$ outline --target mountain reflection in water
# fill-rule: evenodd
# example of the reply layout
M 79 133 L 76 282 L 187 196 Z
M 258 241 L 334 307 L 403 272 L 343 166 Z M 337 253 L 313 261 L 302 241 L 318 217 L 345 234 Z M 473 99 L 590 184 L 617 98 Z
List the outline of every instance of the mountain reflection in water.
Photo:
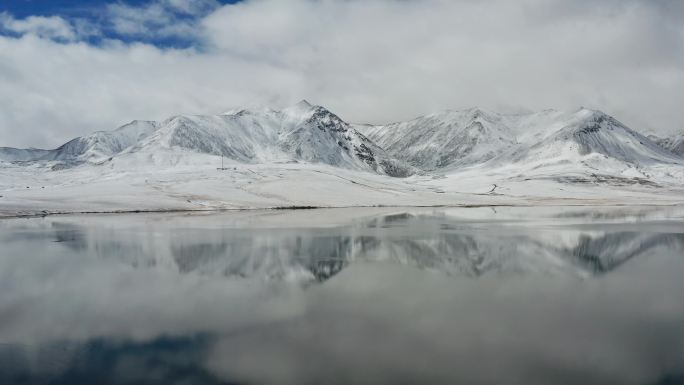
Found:
M 546 384 L 684 384 L 684 279 L 684 217 L 679 209 L 539 208 L 474 209 L 391 209 L 309 210 L 305 212 L 248 212 L 194 215 L 61 216 L 0 221 L 0 384 L 386 384 L 409 383 Z

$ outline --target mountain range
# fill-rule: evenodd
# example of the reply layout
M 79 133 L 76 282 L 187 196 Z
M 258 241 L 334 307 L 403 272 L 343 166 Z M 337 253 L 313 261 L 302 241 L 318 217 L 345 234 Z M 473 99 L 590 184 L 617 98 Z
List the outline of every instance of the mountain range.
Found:
M 454 170 L 468 166 L 483 164 L 491 166 L 513 163 L 524 164 L 579 163 L 594 156 L 603 157 L 635 166 L 655 163 L 678 164 L 683 161 L 674 141 L 652 140 L 627 127 L 614 118 L 602 112 L 583 108 L 572 112 L 563 112 L 551 110 L 527 114 L 500 114 L 474 108 L 460 111 L 447 111 L 422 117 L 409 121 L 380 126 L 361 126 L 360 130 L 395 157 L 424 170 Z
M 339 167 L 371 171 L 386 175 L 398 177 L 407 176 L 414 172 L 413 168 L 389 156 L 386 152 L 330 111 L 303 100 L 297 104 L 279 111 L 267 108 L 254 110 L 244 109 L 213 116 L 175 116 L 160 122 L 148 121 L 134 121 L 115 130 L 98 132 L 74 139 L 53 150 L 0 148 L 0 160 L 11 161 L 34 161 L 53 162 L 61 168 L 65 166 L 75 166 L 85 163 L 100 164 L 119 157 L 134 153 L 153 154 L 166 151 L 178 150 L 220 156 L 242 163 L 266 163 L 296 161 L 326 164 Z
M 241 163 L 307 162 L 375 172 L 396 177 L 405 177 L 420 171 L 452 171 L 467 167 L 486 165 L 492 167 L 515 163 L 524 168 L 570 163 L 576 165 L 595 163 L 591 167 L 601 169 L 594 158 L 605 158 L 607 163 L 619 163 L 629 168 L 655 164 L 684 164 L 684 134 L 668 138 L 646 137 L 603 112 L 582 108 L 571 113 L 552 110 L 523 114 L 501 114 L 476 108 L 425 115 L 409 121 L 382 125 L 349 124 L 324 107 L 311 105 L 305 100 L 280 111 L 268 108 L 234 110 L 223 114 L 207 116 L 178 115 L 160 122 L 136 120 L 113 131 L 103 131 L 76 138 L 53 150 L 0 148 L 0 160 L 8 162 L 44 162 L 63 167 L 73 167 L 84 163 L 99 164 L 127 154 L 175 150 L 219 156 Z
M 544 202 L 596 204 L 666 201 L 670 203 L 680 202 L 684 189 L 684 134 L 667 138 L 645 136 L 602 111 L 580 108 L 574 111 L 545 110 L 533 113 L 503 114 L 478 108 L 429 114 L 409 121 L 378 125 L 348 123 L 328 109 L 302 101 L 285 109 L 260 108 L 238 109 L 215 115 L 177 115 L 162 121 L 137 120 L 112 131 L 103 131 L 76 138 L 53 150 L 0 148 L 0 214 L 89 211 L 252 208 L 265 207 L 423 205 L 539 204 Z

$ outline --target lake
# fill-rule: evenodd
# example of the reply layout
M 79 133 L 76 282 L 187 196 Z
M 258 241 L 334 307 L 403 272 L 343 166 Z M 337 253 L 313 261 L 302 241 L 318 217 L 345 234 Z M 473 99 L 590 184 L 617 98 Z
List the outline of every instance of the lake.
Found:
M 245 211 L 238 212 L 51 216 L 0 220 L 0 384 L 616 384 L 683 384 L 684 374 L 684 207 L 482 207 L 478 208 L 388 208 Z

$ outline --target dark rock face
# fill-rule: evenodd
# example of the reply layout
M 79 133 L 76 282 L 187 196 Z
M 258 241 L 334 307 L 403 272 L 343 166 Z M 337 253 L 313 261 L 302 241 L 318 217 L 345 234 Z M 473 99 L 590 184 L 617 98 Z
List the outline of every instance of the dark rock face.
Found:
M 322 131 L 332 131 L 340 133 L 346 133 L 350 129 L 349 125 L 337 116 L 325 108 L 318 106 L 314 108 L 314 112 L 310 118 L 306 122 L 306 124 L 310 124 L 316 127 Z
M 306 140 L 306 142 L 318 142 L 324 147 L 327 142 L 332 142 L 336 144 L 337 150 L 327 156 L 331 164 L 343 158 L 350 158 L 360 160 L 376 172 L 395 177 L 405 177 L 413 174 L 411 168 L 385 154 L 383 150 L 336 115 L 323 107 L 315 106 L 311 115 L 302 125 L 303 131 L 298 135 L 314 137 Z M 321 135 L 314 135 L 306 131 L 308 127 L 317 129 Z M 300 151 L 299 157 L 307 152 L 298 147 L 296 151 Z
M 376 164 L 375 163 L 375 158 L 370 148 L 364 144 L 362 143 L 359 147 L 355 147 L 356 153 L 356 155 L 370 165 Z

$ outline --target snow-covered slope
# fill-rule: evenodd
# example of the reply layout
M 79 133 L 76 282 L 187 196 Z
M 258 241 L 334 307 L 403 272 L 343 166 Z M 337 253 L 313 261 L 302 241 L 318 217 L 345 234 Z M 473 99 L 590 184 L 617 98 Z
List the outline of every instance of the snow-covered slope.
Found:
M 361 130 L 372 140 L 396 157 L 424 170 L 430 170 L 467 165 L 484 162 L 496 156 L 502 148 L 507 148 L 515 144 L 516 140 L 514 133 L 507 126 L 500 115 L 474 108 L 460 111 L 449 111 L 425 116 L 406 122 L 395 123 L 384 126 L 359 126 Z

